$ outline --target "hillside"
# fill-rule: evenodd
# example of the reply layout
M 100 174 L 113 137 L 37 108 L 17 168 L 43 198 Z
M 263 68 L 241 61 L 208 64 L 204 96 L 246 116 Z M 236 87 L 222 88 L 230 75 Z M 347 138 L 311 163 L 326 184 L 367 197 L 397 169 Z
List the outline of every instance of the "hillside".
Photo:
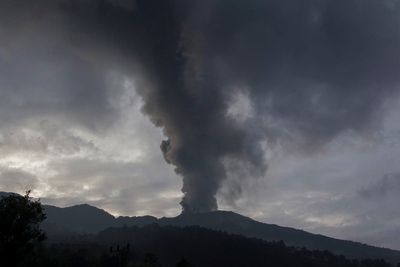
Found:
M 355 242 L 337 239 L 310 233 L 292 228 L 258 222 L 250 218 L 232 212 L 220 211 L 192 214 L 186 214 L 171 218 L 162 218 L 158 219 L 152 216 L 134 217 L 120 217 L 116 218 L 105 211 L 89 205 L 81 205 L 64 208 L 60 208 L 53 206 L 44 205 L 47 218 L 42 226 L 48 234 L 51 242 L 56 242 L 69 237 L 74 234 L 94 234 L 109 227 L 136 226 L 143 226 L 153 224 L 158 224 L 164 226 L 168 225 L 181 227 L 192 226 L 199 226 L 210 229 L 249 237 L 262 239 L 266 241 L 282 241 L 289 246 L 304 247 L 314 250 L 328 250 L 334 253 L 344 255 L 350 258 L 383 258 L 390 262 L 395 263 L 400 262 L 400 252 L 393 250 L 371 246 Z
M 366 245 L 361 243 L 338 239 L 310 233 L 302 230 L 270 224 L 262 223 L 232 212 L 222 211 L 217 211 L 213 212 L 185 215 L 181 215 L 174 218 L 163 218 L 158 221 L 163 225 L 174 225 L 179 226 L 198 225 L 207 228 L 250 237 L 259 238 L 268 241 L 284 241 L 288 246 L 305 247 L 309 249 L 328 250 L 340 255 L 344 255 L 350 258 L 383 258 L 391 262 L 399 262 L 400 258 L 400 252 L 393 250 Z
M 108 227 L 135 226 L 142 226 L 157 223 L 160 225 L 169 225 L 182 227 L 189 226 L 201 226 L 206 228 L 249 237 L 259 238 L 268 241 L 284 241 L 286 245 L 301 247 L 305 247 L 309 249 L 328 250 L 337 254 L 341 254 L 351 258 L 383 258 L 391 262 L 400 262 L 400 252 L 388 249 L 375 247 L 355 242 L 336 239 L 320 235 L 309 233 L 305 231 L 271 224 L 261 223 L 233 212 L 219 211 L 198 214 L 182 215 L 172 218 L 162 218 L 158 219 L 152 216 L 134 217 L 121 217 L 115 218 L 104 211 L 88 205 L 81 205 L 63 209 L 46 206 L 48 217 L 44 225 L 44 229 L 55 230 L 49 226 L 60 226 L 64 229 L 63 232 L 67 237 L 71 233 L 78 233 L 82 234 L 95 233 Z M 53 235 L 59 233 L 58 231 L 53 231 Z
M 163 226 L 154 224 L 142 227 L 130 227 L 110 228 L 95 235 L 91 235 L 78 238 L 51 246 L 49 256 L 50 260 L 63 263 L 67 266 L 124 266 L 159 267 L 163 266 L 198 267 L 257 267 L 261 266 L 284 267 L 390 267 L 388 263 L 382 260 L 349 260 L 342 256 L 338 256 L 326 251 L 314 251 L 286 246 L 283 242 L 267 242 L 260 239 L 248 238 L 215 231 L 195 226 L 187 227 Z

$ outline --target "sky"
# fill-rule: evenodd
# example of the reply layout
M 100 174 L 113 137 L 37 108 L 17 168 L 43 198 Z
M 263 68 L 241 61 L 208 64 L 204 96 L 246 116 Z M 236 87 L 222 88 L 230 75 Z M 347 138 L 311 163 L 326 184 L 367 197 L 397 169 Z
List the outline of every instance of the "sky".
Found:
M 200 212 L 218 209 L 234 211 L 263 222 L 298 228 L 312 232 L 400 250 L 400 211 L 396 204 L 400 201 L 400 31 L 400 2 L 395 0 L 309 0 L 303 1 L 277 0 L 227 1 L 195 0 L 189 3 L 182 0 L 111 1 L 79 0 L 5 0 L 0 2 L 0 191 L 24 192 L 29 189 L 45 203 L 62 207 L 86 203 L 102 208 L 114 215 L 176 216 L 182 212 Z

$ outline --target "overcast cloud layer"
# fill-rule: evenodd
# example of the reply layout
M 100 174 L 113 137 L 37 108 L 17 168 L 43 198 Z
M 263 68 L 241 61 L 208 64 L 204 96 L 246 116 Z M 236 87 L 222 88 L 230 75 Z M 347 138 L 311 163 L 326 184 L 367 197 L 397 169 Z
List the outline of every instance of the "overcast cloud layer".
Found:
M 393 0 L 375 1 L 371 0 L 239 1 L 177 1 L 145 0 L 141 1 L 49 0 L 3 0 L 0 4 L 0 190 L 21 192 L 30 188 L 47 203 L 63 206 L 86 202 L 106 209 L 114 214 L 172 216 L 180 212 L 179 202 L 185 212 L 209 211 L 217 208 L 232 209 L 262 221 L 301 228 L 315 232 L 400 249 L 399 241 L 393 239 L 400 231 L 400 212 L 393 203 L 398 203 L 400 196 L 399 142 L 400 132 L 399 72 L 400 68 L 400 2 Z

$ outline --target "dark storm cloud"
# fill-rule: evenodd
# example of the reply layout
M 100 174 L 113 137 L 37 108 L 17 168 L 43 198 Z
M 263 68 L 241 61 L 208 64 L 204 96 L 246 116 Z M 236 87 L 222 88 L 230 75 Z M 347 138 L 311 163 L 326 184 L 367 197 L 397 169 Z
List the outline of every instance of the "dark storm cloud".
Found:
M 248 169 L 262 173 L 266 168 L 260 142 L 266 139 L 271 143 L 288 141 L 303 150 L 314 151 L 345 131 L 355 131 L 362 134 L 372 134 L 377 128 L 384 101 L 389 96 L 396 92 L 399 80 L 397 73 L 400 66 L 398 21 L 399 7 L 397 2 L 355 1 L 234 1 L 196 1 L 181 7 L 185 10 L 181 32 L 180 54 L 172 55 L 159 66 L 167 65 L 171 73 L 157 90 L 145 96 L 145 112 L 162 127 L 169 138 L 161 146 L 167 161 L 175 165 L 184 178 L 183 191 L 185 195 L 182 204 L 185 210 L 203 211 L 216 208 L 215 194 L 226 177 L 226 167 L 222 160 L 229 158 L 249 165 Z M 240 125 L 227 115 L 231 98 L 239 89 L 250 96 L 255 115 Z M 175 65 L 175 72 L 169 64 Z
M 250 5 L 241 0 L 230 4 L 226 1 L 219 1 L 208 10 L 211 14 L 207 19 L 208 23 L 203 26 L 199 17 L 201 31 L 205 32 L 206 50 L 204 57 L 209 58 L 221 75 L 225 77 L 224 84 L 244 85 L 250 92 L 258 116 L 256 122 L 265 121 L 266 117 L 284 127 L 275 129 L 266 124 L 267 129 L 278 131 L 278 139 L 288 127 L 294 134 L 299 133 L 307 145 L 323 143 L 331 139 L 343 130 L 350 129 L 361 131 L 369 129 L 381 107 L 382 100 L 397 89 L 400 54 L 397 46 L 400 40 L 397 31 L 399 24 L 398 15 L 399 7 L 397 1 L 391 6 L 382 1 L 307 1 L 298 2 L 276 1 L 252 1 Z M 274 137 L 274 131 L 269 136 Z
M 373 134 L 379 127 L 379 120 L 386 99 L 396 93 L 399 80 L 400 58 L 399 1 L 320 0 L 292 1 L 271 0 L 235 1 L 221 0 L 217 1 L 149 0 L 119 2 L 115 1 L 39 1 L 4 1 L 0 12 L 7 15 L 2 23 L 12 33 L 8 40 L 12 48 L 24 33 L 35 33 L 21 39 L 28 42 L 38 34 L 48 40 L 43 49 L 44 53 L 53 52 L 40 58 L 55 65 L 62 61 L 58 76 L 43 71 L 31 43 L 25 44 L 10 58 L 0 53 L 0 68 L 4 74 L 2 89 L 7 96 L 11 90 L 27 90 L 28 98 L 10 103 L 15 107 L 16 103 L 34 113 L 43 105 L 35 105 L 35 95 L 43 95 L 47 109 L 67 114 L 86 125 L 105 119 L 105 124 L 111 121 L 112 107 L 109 106 L 106 75 L 111 69 L 133 76 L 137 84 L 137 89 L 144 101 L 143 111 L 155 125 L 162 128 L 168 140 L 162 142 L 161 149 L 167 162 L 174 164 L 177 173 L 183 176 L 184 197 L 181 203 L 185 212 L 207 211 L 217 208 L 216 195 L 221 185 L 227 178 L 228 171 L 239 167 L 243 176 L 261 176 L 267 169 L 261 142 L 289 144 L 303 151 L 316 151 L 341 133 L 352 131 L 362 134 Z M 228 114 L 233 99 L 240 93 L 248 97 L 253 111 L 251 116 L 239 121 Z M 16 69 L 11 66 L 21 59 L 27 64 Z M 38 25 L 30 25 L 38 18 Z M 17 22 L 13 13 L 19 13 Z M 44 22 L 45 30 L 40 29 Z
M 0 89 L 1 97 L 0 118 L 4 127 L 9 124 L 17 124 L 31 118 L 48 119 L 53 119 L 83 126 L 95 130 L 103 129 L 105 125 L 110 125 L 115 117 L 115 110 L 109 102 L 110 95 L 106 73 L 103 68 L 98 67 L 85 52 L 84 48 L 74 43 L 82 33 L 71 33 L 67 23 L 69 18 L 61 10 L 61 1 L 6 1 L 0 3 L 1 14 L 0 23 Z M 119 94 L 116 90 L 111 94 Z

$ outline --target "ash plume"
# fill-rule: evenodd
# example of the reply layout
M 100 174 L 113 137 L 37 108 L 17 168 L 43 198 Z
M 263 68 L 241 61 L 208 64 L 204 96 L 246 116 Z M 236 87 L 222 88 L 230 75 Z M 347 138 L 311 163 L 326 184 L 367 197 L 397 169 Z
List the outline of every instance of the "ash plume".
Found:
M 70 65 L 79 67 L 85 61 L 85 68 L 79 68 L 80 81 L 71 81 L 71 86 L 84 83 L 89 87 L 78 91 L 65 89 L 71 100 L 70 104 L 88 110 L 79 97 L 84 93 L 92 96 L 97 116 L 111 111 L 106 106 L 107 93 L 97 95 L 98 90 L 107 86 L 104 77 L 111 67 L 136 78 L 139 93 L 144 100 L 143 111 L 157 127 L 161 127 L 167 139 L 161 142 L 160 147 L 166 161 L 175 166 L 176 173 L 183 177 L 183 198 L 181 204 L 184 212 L 203 212 L 217 209 L 216 194 L 227 177 L 228 169 L 240 166 L 242 176 L 263 176 L 267 169 L 263 142 L 270 146 L 280 143 L 306 153 L 315 152 L 341 134 L 351 131 L 363 135 L 372 134 L 379 129 L 380 118 L 387 100 L 398 92 L 400 63 L 399 1 L 317 0 L 294 1 L 270 0 L 196 0 L 192 1 L 174 0 L 109 1 L 83 0 L 33 1 L 7 0 L 0 4 L 3 25 L 8 25 L 0 35 L 10 42 L 23 43 L 18 33 L 33 32 L 42 34 L 67 58 L 77 58 Z M 233 100 L 238 95 L 247 99 L 251 110 L 248 116 L 238 119 L 229 112 L 235 104 Z M 58 22 L 44 28 L 29 23 L 33 18 L 26 15 L 29 10 L 46 22 Z M 6 35 L 7 29 L 14 34 Z

